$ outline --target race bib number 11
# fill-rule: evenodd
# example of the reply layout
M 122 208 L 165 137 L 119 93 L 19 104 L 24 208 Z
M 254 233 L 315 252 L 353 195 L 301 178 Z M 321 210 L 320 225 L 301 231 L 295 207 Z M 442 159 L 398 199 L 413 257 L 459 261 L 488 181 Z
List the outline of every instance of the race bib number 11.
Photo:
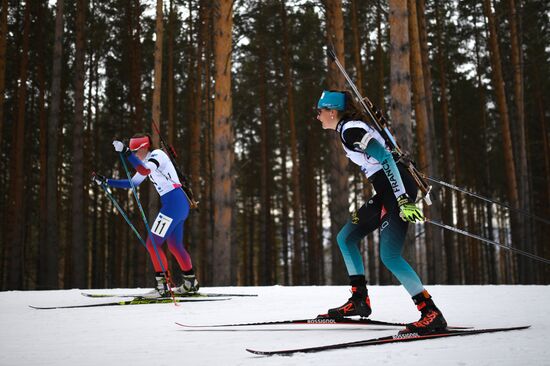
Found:
M 173 219 L 161 213 L 159 213 L 152 226 L 152 232 L 160 237 L 164 237 L 173 220 Z

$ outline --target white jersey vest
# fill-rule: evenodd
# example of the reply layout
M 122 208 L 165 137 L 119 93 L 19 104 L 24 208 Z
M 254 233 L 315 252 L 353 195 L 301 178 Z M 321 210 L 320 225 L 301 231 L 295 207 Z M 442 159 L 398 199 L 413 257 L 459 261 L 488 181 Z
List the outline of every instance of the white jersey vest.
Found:
M 346 153 L 346 156 L 354 163 L 360 167 L 361 171 L 365 174 L 367 178 L 371 176 L 382 169 L 382 165 L 375 159 L 364 152 L 361 152 L 349 149 L 344 143 L 344 132 L 350 128 L 360 128 L 365 130 L 367 134 L 374 138 L 387 148 L 386 144 L 382 136 L 374 129 L 364 122 L 359 120 L 354 121 L 346 121 L 341 123 L 337 126 L 337 130 L 340 134 L 342 145 Z
M 161 196 L 173 190 L 182 186 L 174 166 L 166 153 L 160 149 L 156 149 L 149 153 L 148 153 L 143 162 L 143 165 L 150 170 L 150 174 L 148 176 L 160 196 Z M 132 179 L 135 184 L 140 184 L 146 177 L 138 173 L 137 172 Z

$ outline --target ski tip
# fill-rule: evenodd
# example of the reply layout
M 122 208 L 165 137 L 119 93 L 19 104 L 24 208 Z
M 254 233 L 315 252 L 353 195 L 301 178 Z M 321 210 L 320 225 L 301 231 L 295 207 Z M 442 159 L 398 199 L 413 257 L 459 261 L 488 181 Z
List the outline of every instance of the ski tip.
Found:
M 38 310 L 46 310 L 57 309 L 57 307 L 42 307 L 38 306 L 28 305 L 30 308 Z
M 191 325 L 183 324 L 178 322 L 174 322 L 175 324 L 182 327 L 190 328 L 194 327 Z
M 267 356 L 272 355 L 272 353 L 267 351 L 263 351 L 255 350 L 247 348 L 246 347 L 246 351 L 253 354 L 258 355 Z
M 511 327 L 510 330 L 520 330 L 527 329 L 531 327 L 531 325 L 522 325 L 524 326 Z

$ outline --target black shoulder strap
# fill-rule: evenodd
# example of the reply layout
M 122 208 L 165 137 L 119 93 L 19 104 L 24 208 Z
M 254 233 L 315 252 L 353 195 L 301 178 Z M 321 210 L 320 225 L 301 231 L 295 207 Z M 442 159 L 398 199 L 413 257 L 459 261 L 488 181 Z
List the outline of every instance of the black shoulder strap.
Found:
M 338 128 L 339 133 L 341 141 L 344 146 L 350 150 L 354 151 L 358 151 L 356 149 L 356 147 L 352 144 L 357 141 L 346 141 L 344 137 L 344 131 L 345 133 L 344 125 L 349 122 L 351 121 L 349 120 L 344 120 L 340 121 L 337 128 Z M 348 132 L 355 129 L 360 130 L 359 128 L 350 128 L 350 130 L 347 130 Z M 368 133 L 365 131 L 360 137 L 359 139 L 363 137 L 364 133 Z M 357 135 L 360 133 L 358 131 Z

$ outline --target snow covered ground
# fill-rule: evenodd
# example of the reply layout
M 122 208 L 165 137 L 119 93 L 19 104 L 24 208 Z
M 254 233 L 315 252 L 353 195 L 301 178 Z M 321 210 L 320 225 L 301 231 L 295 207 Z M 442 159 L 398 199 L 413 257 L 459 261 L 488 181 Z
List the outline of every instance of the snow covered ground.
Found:
M 0 366 L 47 365 L 133 365 L 346 365 L 550 365 L 550 286 L 432 286 L 428 288 L 450 324 L 474 326 L 479 328 L 527 325 L 533 325 L 530 329 L 519 331 L 338 350 L 312 354 L 297 354 L 291 357 L 276 356 L 268 357 L 256 356 L 246 352 L 245 347 L 263 350 L 310 346 L 390 335 L 398 329 L 329 327 L 321 326 L 275 326 L 234 330 L 187 330 L 173 323 L 210 324 L 221 322 L 250 322 L 312 317 L 344 302 L 349 297 L 348 286 L 269 287 L 234 287 L 204 288 L 201 292 L 254 293 L 259 297 L 235 297 L 227 301 L 174 304 L 141 305 L 76 309 L 34 310 L 27 305 L 48 306 L 110 302 L 114 299 L 94 299 L 81 296 L 79 290 L 51 291 L 22 291 L 0 292 Z M 404 322 L 417 320 L 418 313 L 403 288 L 395 286 L 371 286 L 369 290 L 374 311 L 371 317 L 380 320 Z M 114 289 L 110 290 L 88 290 L 99 293 L 135 293 L 136 289 Z

